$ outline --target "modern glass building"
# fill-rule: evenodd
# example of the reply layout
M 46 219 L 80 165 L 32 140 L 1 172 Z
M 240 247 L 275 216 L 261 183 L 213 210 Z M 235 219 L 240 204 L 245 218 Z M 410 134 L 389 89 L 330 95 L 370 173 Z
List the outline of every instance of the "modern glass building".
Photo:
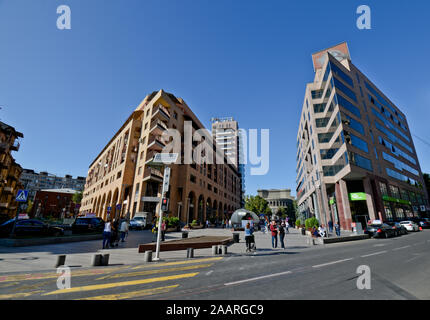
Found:
M 426 189 L 409 126 L 406 117 L 357 67 L 352 64 L 347 44 L 343 43 L 312 55 L 315 74 L 314 82 L 307 84 L 297 137 L 297 196 L 299 211 L 303 218 L 315 215 L 323 225 L 330 221 L 339 222 L 343 230 L 350 230 L 353 222 L 360 222 L 364 225 L 369 220 L 398 221 L 414 217 L 427 216 L 430 210 Z

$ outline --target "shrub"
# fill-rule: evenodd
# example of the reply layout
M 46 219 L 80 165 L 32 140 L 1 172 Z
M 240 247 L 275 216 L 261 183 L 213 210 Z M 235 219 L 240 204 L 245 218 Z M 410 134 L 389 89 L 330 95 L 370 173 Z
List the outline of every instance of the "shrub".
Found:
M 308 230 L 313 228 L 314 227 L 318 228 L 319 227 L 319 223 L 317 219 L 315 218 L 317 217 L 313 217 L 311 218 L 310 218 L 305 221 L 305 226 L 307 230 L 308 228 Z
M 169 228 L 174 228 L 178 226 L 179 226 L 179 218 L 177 217 L 169 217 L 167 220 L 167 224 Z
M 301 226 L 301 222 L 300 219 L 297 219 L 295 223 L 296 226 L 299 227 Z
M 193 220 L 191 224 L 193 226 L 197 226 L 197 220 Z

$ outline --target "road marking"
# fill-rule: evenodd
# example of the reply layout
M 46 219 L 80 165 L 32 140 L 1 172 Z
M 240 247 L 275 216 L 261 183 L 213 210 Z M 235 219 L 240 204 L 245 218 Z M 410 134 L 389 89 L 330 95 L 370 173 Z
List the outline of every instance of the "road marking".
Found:
M 198 272 L 194 273 L 190 273 L 178 275 L 169 276 L 161 277 L 130 281 L 93 285 L 79 287 L 75 287 L 68 289 L 62 289 L 43 294 L 44 296 L 48 295 L 52 295 L 68 293 L 90 291 L 107 289 L 125 286 L 129 286 L 145 284 L 157 282 L 167 281 L 180 279 L 189 278 L 193 277 L 199 274 Z
M 393 251 L 395 251 L 407 248 L 411 247 L 412 246 L 409 245 L 405 246 L 393 249 Z
M 216 261 L 223 259 L 222 257 L 218 257 L 216 258 L 208 258 L 192 260 L 182 261 L 173 262 L 156 264 L 150 264 L 141 266 L 133 267 L 132 270 L 144 268 L 155 267 L 169 266 L 185 264 L 191 264 L 203 262 Z
M 387 251 L 379 251 L 381 252 L 370 253 L 372 254 L 363 255 L 361 256 L 362 258 L 376 255 L 387 253 Z
M 43 292 L 44 291 L 38 290 L 40 291 L 36 291 L 24 293 L 20 293 L 8 294 L 0 295 L 0 300 L 6 299 L 19 298 L 23 298 L 36 294 Z
M 95 280 L 112 279 L 124 277 L 132 277 L 149 275 L 154 274 L 172 272 L 189 270 L 201 268 L 207 268 L 213 265 L 214 264 L 204 264 L 200 265 L 196 265 L 181 267 L 174 268 L 160 269 L 149 270 L 136 272 L 124 273 L 112 275 L 108 275 L 97 279 Z
M 285 271 L 287 272 L 283 272 L 264 276 L 252 278 L 238 281 L 227 283 L 223 284 L 226 286 L 234 285 L 258 280 L 263 279 L 280 276 L 283 275 L 290 274 L 293 272 L 289 271 Z
M 206 275 L 208 276 L 214 272 L 212 269 L 211 271 L 207 272 Z
M 330 265 L 339 263 L 347 261 L 353 260 L 353 258 L 348 258 L 346 259 L 340 260 L 326 263 L 324 264 L 317 265 L 311 266 L 314 268 L 318 268 Z
M 51 272 L 45 272 L 47 273 L 42 273 L 28 274 L 30 273 L 7 276 L 0 276 L 0 283 L 6 282 L 17 281 L 27 281 L 49 279 L 54 279 L 58 278 L 58 274 Z M 113 272 L 125 269 L 125 267 L 121 267 L 119 268 L 100 269 L 88 270 L 80 270 L 72 271 L 72 277 L 84 276 L 88 276 L 99 275 Z
M 382 247 L 387 245 L 385 244 L 378 244 L 374 245 L 374 247 Z
M 77 299 L 78 300 L 118 300 L 127 299 L 145 296 L 158 294 L 165 293 L 169 292 L 175 288 L 176 288 L 180 285 L 173 285 L 171 286 L 162 287 L 156 288 L 148 289 L 123 293 L 109 295 L 105 295 L 85 298 Z

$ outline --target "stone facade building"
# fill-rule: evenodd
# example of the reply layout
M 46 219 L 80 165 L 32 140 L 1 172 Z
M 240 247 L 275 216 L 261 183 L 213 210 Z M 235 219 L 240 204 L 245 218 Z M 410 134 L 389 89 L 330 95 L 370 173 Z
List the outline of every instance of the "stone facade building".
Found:
M 171 166 L 170 188 L 168 194 L 169 202 L 168 215 L 177 217 L 185 223 L 195 220 L 202 222 L 212 216 L 221 218 L 227 216 L 240 207 L 241 194 L 240 177 L 237 168 L 230 164 L 217 164 L 208 162 L 200 165 L 195 163 L 183 164 L 189 152 L 195 152 L 198 142 L 191 140 L 197 130 L 205 128 L 184 100 L 161 90 L 152 93 L 145 98 L 90 165 L 80 210 L 81 213 L 93 213 L 106 220 L 109 211 L 111 216 L 133 216 L 138 212 L 158 213 L 163 175 L 162 170 L 148 166 L 155 154 L 160 153 L 169 142 L 163 139 L 162 134 L 169 129 L 176 129 L 181 140 L 178 161 Z M 188 151 L 184 148 L 185 142 L 192 144 L 192 150 Z M 185 131 L 188 124 L 192 135 L 188 138 Z M 214 144 L 214 157 L 219 150 Z

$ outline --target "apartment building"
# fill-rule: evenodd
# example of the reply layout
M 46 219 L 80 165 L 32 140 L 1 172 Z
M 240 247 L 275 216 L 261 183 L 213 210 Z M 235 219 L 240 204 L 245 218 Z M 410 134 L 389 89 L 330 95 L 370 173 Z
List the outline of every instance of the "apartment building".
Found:
M 84 177 L 79 177 L 74 178 L 70 175 L 60 176 L 46 172 L 42 172 L 38 173 L 33 170 L 29 169 L 23 169 L 20 180 L 23 185 L 25 189 L 29 191 L 29 198 L 34 199 L 36 192 L 45 189 L 72 189 L 78 192 L 84 190 L 85 180 L 87 179 Z
M 90 165 L 80 210 L 81 213 L 93 213 L 106 220 L 109 211 L 110 216 L 133 216 L 138 212 L 158 213 L 163 175 L 162 171 L 149 165 L 155 154 L 161 152 L 168 143 L 161 135 L 168 129 L 176 129 L 180 136 L 182 144 L 178 161 L 171 166 L 170 188 L 168 193 L 169 203 L 168 215 L 178 217 L 185 223 L 195 220 L 202 222 L 212 216 L 220 217 L 227 216 L 240 207 L 241 192 L 240 185 L 240 177 L 236 167 L 227 163 L 226 158 L 224 164 L 217 164 L 213 161 L 208 161 L 200 165 L 195 163 L 185 164 L 184 135 L 186 125 L 190 125 L 193 134 L 204 127 L 188 106 L 184 100 L 164 91 L 152 92 L 145 98 Z M 214 156 L 220 151 L 218 146 L 214 143 Z M 193 152 L 199 142 L 192 141 Z
M 334 222 L 339 221 L 342 229 L 350 230 L 352 222 L 360 222 L 364 225 L 369 220 L 397 221 L 427 215 L 430 208 L 423 178 L 408 122 L 402 111 L 361 72 L 351 61 L 350 54 L 346 42 L 324 50 L 312 55 L 315 77 L 313 82 L 307 84 L 297 137 L 297 195 L 299 211 L 304 219 L 314 215 L 325 225 L 330 220 Z
M 229 162 L 235 166 L 238 170 L 241 177 L 242 207 L 244 206 L 245 184 L 245 167 L 243 141 L 239 127 L 238 122 L 231 117 L 226 118 L 212 118 L 212 135 L 216 142 L 220 147 Z
M 14 217 L 17 213 L 18 205 L 15 200 L 18 190 L 23 188 L 19 180 L 22 170 L 21 166 L 15 162 L 15 160 L 12 155 L 12 151 L 18 151 L 20 147 L 19 138 L 24 138 L 23 134 L 17 131 L 12 127 L 0 121 L 0 220 L 2 221 L 8 218 Z

